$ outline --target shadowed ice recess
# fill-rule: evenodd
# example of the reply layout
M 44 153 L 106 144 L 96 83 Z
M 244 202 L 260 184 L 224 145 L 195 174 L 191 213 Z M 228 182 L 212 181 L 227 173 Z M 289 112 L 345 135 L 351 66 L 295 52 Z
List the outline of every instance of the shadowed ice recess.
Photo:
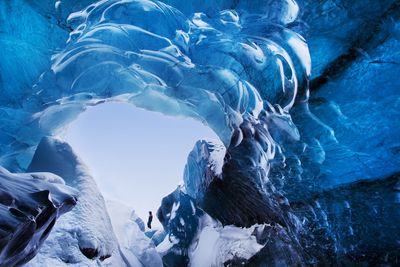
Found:
M 80 191 L 75 209 L 63 216 L 31 264 L 63 266 L 68 264 L 146 266 L 203 266 L 201 260 L 208 257 L 210 266 L 236 266 L 243 263 L 252 266 L 282 266 L 378 264 L 395 265 L 399 263 L 400 226 L 399 173 L 400 164 L 399 81 L 396 77 L 400 70 L 399 18 L 400 10 L 398 1 L 318 1 L 314 0 L 198 1 L 142 1 L 126 0 L 92 1 L 36 1 L 0 2 L 2 34 L 0 48 L 5 52 L 0 64 L 1 83 L 0 100 L 0 165 L 11 171 L 53 172 Z M 188 158 L 182 186 L 164 198 L 157 215 L 165 230 L 143 236 L 137 219 L 109 203 L 123 217 L 135 222 L 130 225 L 110 220 L 104 200 L 82 162 L 67 143 L 55 138 L 88 107 L 110 101 L 130 103 L 138 107 L 168 115 L 191 117 L 210 127 L 221 140 L 221 144 L 203 140 L 196 143 Z M 71 244 L 70 254 L 55 246 L 64 242 Z M 120 230 L 124 226 L 132 235 L 127 240 Z M 80 224 L 69 224 L 80 219 L 85 214 Z

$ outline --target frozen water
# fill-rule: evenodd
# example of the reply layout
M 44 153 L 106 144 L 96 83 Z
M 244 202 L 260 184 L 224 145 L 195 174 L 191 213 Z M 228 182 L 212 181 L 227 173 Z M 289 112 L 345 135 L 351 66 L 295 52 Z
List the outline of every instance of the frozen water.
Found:
M 34 266 L 41 265 L 54 265 L 58 266 L 67 263 L 72 263 L 78 266 L 84 264 L 92 266 L 96 266 L 99 262 L 111 257 L 111 261 L 124 262 L 124 261 L 118 249 L 118 242 L 113 230 L 103 197 L 98 190 L 97 186 L 86 167 L 73 151 L 68 144 L 56 139 L 50 138 L 44 138 L 39 145 L 28 170 L 37 171 L 48 171 L 54 173 L 63 177 L 67 185 L 76 188 L 79 192 L 77 205 L 70 213 L 60 219 L 39 252 L 39 253 L 30 264 Z
M 203 198 L 206 190 L 215 177 L 221 176 L 222 172 L 223 161 L 226 151 L 224 146 L 216 141 L 211 141 L 201 140 L 196 143 L 194 148 L 190 154 L 189 154 L 183 177 L 185 185 L 186 192 L 192 197 L 199 200 Z
M 196 238 L 190 252 L 190 265 L 194 267 L 209 266 L 223 266 L 224 262 L 229 262 L 235 260 L 248 260 L 263 248 L 262 244 L 257 243 L 256 237 L 252 234 L 256 226 L 246 229 L 230 226 L 222 227 L 208 218 L 206 216 L 203 220 L 202 230 Z
M 0 236 L 1 240 L 0 247 L 1 251 L 0 258 L 0 266 L 9 266 L 22 265 L 34 257 L 38 252 L 37 248 L 42 244 L 61 215 L 73 208 L 76 203 L 77 192 L 71 188 L 67 187 L 61 177 L 50 173 L 41 172 L 39 173 L 10 173 L 5 169 L 0 167 Z
M 308 53 L 300 54 L 306 47 L 302 38 L 293 32 L 286 30 L 268 39 L 256 37 L 263 33 L 264 24 L 280 15 L 294 16 L 284 12 L 276 14 L 247 16 L 244 4 L 241 25 L 237 23 L 238 13 L 229 11 L 221 11 L 212 17 L 206 17 L 198 13 L 193 17 L 186 17 L 176 9 L 159 2 L 142 1 L 124 2 L 111 1 L 93 4 L 85 11 L 70 15 L 70 25 L 77 30 L 72 33 L 65 49 L 53 57 L 51 70 L 42 75 L 40 82 L 28 93 L 33 96 L 24 101 L 25 94 L 16 97 L 30 110 L 28 114 L 23 114 L 14 124 L 23 123 L 32 116 L 31 126 L 38 132 L 38 137 L 30 136 L 38 142 L 43 134 L 56 133 L 58 129 L 72 120 L 88 105 L 93 105 L 106 99 L 123 100 L 144 108 L 160 111 L 166 114 L 191 116 L 202 121 L 211 127 L 227 146 L 234 129 L 238 128 L 246 116 L 257 117 L 262 109 L 262 99 L 258 91 L 268 93 L 270 103 L 279 103 L 286 111 L 292 105 L 298 89 L 309 67 Z M 296 54 L 304 65 L 304 71 L 297 75 L 294 64 L 289 56 L 292 52 Z M 16 168 L 26 166 L 21 157 L 20 162 L 8 163 Z M 6 150 L 3 157 L 4 164 L 14 160 L 7 157 Z M 290 43 L 286 52 L 279 44 L 286 45 L 285 39 Z M 258 21 L 259 26 L 253 28 L 256 17 L 263 18 Z M 125 16 L 119 16 L 122 9 L 129 13 Z M 220 51 L 213 50 L 215 45 L 222 46 Z M 87 51 L 80 52 L 84 47 L 93 47 Z M 212 57 L 203 56 L 211 53 L 216 55 Z M 224 36 L 216 38 L 216 33 Z M 287 70 L 287 78 L 283 70 Z
M 299 0 L 298 4 L 291 0 L 239 1 L 183 1 L 167 0 L 163 2 L 140 0 L 83 1 L 35 2 L 19 0 L 0 2 L 1 14 L 12 14 L 1 20 L 2 32 L 0 47 L 5 53 L 0 67 L 1 81 L 0 102 L 0 164 L 12 171 L 25 171 L 41 139 L 45 136 L 58 134 L 87 107 L 109 101 L 121 101 L 166 114 L 191 117 L 201 121 L 215 131 L 225 148 L 224 157 L 202 154 L 202 150 L 210 152 L 213 144 L 206 141 L 195 146 L 188 163 L 184 187 L 169 196 L 160 210 L 171 211 L 164 221 L 167 236 L 161 244 L 164 264 L 189 264 L 188 248 L 198 232 L 199 218 L 206 213 L 223 225 L 251 227 L 255 224 L 266 225 L 259 234 L 257 242 L 264 246 L 248 261 L 253 264 L 266 262 L 273 266 L 318 264 L 349 265 L 359 262 L 369 265 L 388 265 L 399 261 L 398 238 L 399 229 L 391 226 L 398 220 L 398 175 L 400 163 L 399 141 L 399 78 L 399 6 L 396 0 L 374 1 L 331 1 Z M 116 246 L 115 236 L 97 244 L 94 240 L 108 236 L 93 225 L 87 232 L 96 235 L 82 241 L 98 252 L 96 257 L 109 256 Z M 54 166 L 61 169 L 67 184 L 78 181 L 63 164 Z M 94 184 L 89 179 L 88 199 L 102 199 Z M 112 229 L 106 215 L 100 212 L 92 217 L 108 221 L 107 229 Z M 350 223 L 353 213 L 355 222 L 348 227 L 342 224 L 343 220 Z M 276 242 L 261 242 L 267 235 Z M 371 203 L 365 211 L 361 203 Z M 363 233 L 377 233 L 370 238 Z
M 125 257 L 129 259 L 129 264 L 135 266 L 133 258 L 137 258 L 140 264 L 145 267 L 159 267 L 163 266 L 161 258 L 157 252 L 155 246 L 142 230 L 140 221 L 138 223 L 138 218 L 135 214 L 133 208 L 129 207 L 122 203 L 108 200 L 106 203 L 112 223 L 114 231 L 118 239 L 120 249 Z

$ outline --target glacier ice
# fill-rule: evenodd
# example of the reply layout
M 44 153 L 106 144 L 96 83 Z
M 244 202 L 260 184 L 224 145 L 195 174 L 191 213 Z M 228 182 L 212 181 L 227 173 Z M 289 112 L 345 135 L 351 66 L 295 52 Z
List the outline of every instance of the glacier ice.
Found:
M 163 226 L 164 230 L 168 233 L 159 246 L 158 250 L 163 259 L 164 266 L 187 266 L 189 262 L 188 249 L 199 229 L 200 217 L 204 215 L 204 212 L 195 205 L 193 199 L 183 192 L 181 187 L 179 187 L 167 196 L 162 199 L 161 205 L 157 212 L 157 217 Z
M 67 265 L 78 266 L 130 266 L 139 267 L 162 266 L 161 258 L 157 253 L 154 245 L 141 230 L 140 220 L 133 211 L 133 209 L 123 204 L 109 200 L 105 201 L 88 169 L 67 143 L 57 139 L 46 137 L 40 142 L 28 170 L 46 170 L 64 177 L 65 183 L 78 190 L 77 196 L 78 200 L 74 209 L 60 218 L 45 242 L 40 249 L 38 255 L 25 266 L 63 266 Z
M 399 227 L 394 223 L 400 219 L 399 208 L 400 125 L 397 119 L 399 115 L 399 50 L 400 9 L 398 1 L 323 0 L 206 1 L 89 0 L 35 1 L 16 0 L 0 2 L 2 35 L 0 47 L 5 52 L 0 64 L 0 165 L 14 172 L 33 171 L 49 171 L 59 175 L 71 186 L 83 191 L 74 210 L 62 216 L 34 261 L 43 263 L 58 252 L 57 265 L 65 259 L 91 264 L 119 259 L 119 265 L 126 261 L 117 249 L 119 242 L 101 196 L 93 180 L 67 144 L 47 137 L 58 134 L 87 107 L 109 101 L 122 101 L 150 110 L 198 119 L 215 131 L 222 143 L 200 140 L 189 155 L 183 179 L 184 185 L 165 198 L 158 213 L 165 229 L 152 236 L 165 265 L 189 264 L 200 256 L 191 253 L 196 238 L 208 233 L 201 226 L 202 219 L 208 216 L 216 221 L 218 236 L 231 227 L 246 227 L 240 235 L 259 225 L 252 235 L 262 248 L 253 251 L 251 257 L 219 258 L 219 264 L 244 262 L 258 266 L 268 262 L 272 266 L 322 264 L 394 264 L 399 261 Z M 65 236 L 72 231 L 70 222 L 81 215 L 80 236 Z M 70 253 L 56 248 L 69 238 L 76 244 Z M 139 253 L 132 253 L 131 258 L 144 265 Z M 104 207 L 101 212 L 93 206 L 84 217 L 86 205 Z M 95 225 L 96 220 L 106 222 L 104 229 Z M 57 240 L 57 232 L 64 236 L 63 240 Z M 265 242 L 266 235 L 276 242 Z M 241 255 L 248 255 L 248 246 Z M 225 245 L 222 239 L 215 244 Z
M 257 117 L 262 108 L 262 100 L 255 86 L 272 96 L 286 109 L 292 105 L 303 73 L 295 75 L 295 67 L 288 54 L 307 50 L 304 41 L 296 34 L 284 29 L 270 38 L 274 40 L 258 38 L 252 28 L 245 25 L 253 25 L 256 18 L 264 18 L 259 21 L 260 27 L 269 21 L 260 14 L 255 17 L 251 16 L 239 26 L 235 21 L 239 18 L 236 12 L 221 11 L 209 20 L 207 17 L 192 18 L 191 21 L 177 10 L 159 2 L 142 1 L 129 3 L 112 1 L 105 3 L 96 3 L 88 7 L 85 11 L 72 14 L 69 19 L 75 29 L 71 34 L 65 49 L 53 57 L 51 69 L 43 74 L 39 83 L 29 90 L 31 97 L 19 96 L 29 113 L 22 115 L 14 124 L 30 122 L 30 126 L 37 129 L 40 135 L 53 133 L 84 110 L 84 106 L 98 103 L 106 99 L 127 101 L 141 107 L 166 113 L 191 116 L 204 122 L 216 131 L 225 145 L 229 144 L 233 130 L 238 128 L 243 120 L 243 115 L 248 114 Z M 14 167 L 27 167 L 22 155 L 33 151 L 26 151 L 17 159 L 11 159 L 5 151 L 2 161 Z M 216 57 L 203 57 L 207 54 L 214 53 L 214 45 L 220 45 L 217 36 L 223 33 L 225 43 Z M 276 43 L 283 43 L 287 38 L 290 45 L 286 51 Z M 310 60 L 305 53 L 301 58 L 304 65 Z M 120 12 L 125 9 L 129 16 L 120 16 Z M 109 21 L 105 23 L 101 22 L 104 15 Z M 237 31 L 242 27 L 247 29 L 242 33 Z M 273 75 L 268 72 L 269 68 L 274 68 Z M 85 51 L 80 51 L 89 46 L 93 47 Z M 41 139 L 30 135 L 29 139 Z M 91 27 L 84 22 L 90 20 Z M 288 77 L 282 72 L 286 68 Z M 138 14 L 145 17 L 138 19 Z M 146 23 L 151 18 L 152 24 Z M 266 60 L 267 56 L 275 59 Z M 211 62 L 203 62 L 206 58 Z M 264 74 L 256 77 L 259 72 Z M 209 88 L 212 83 L 215 88 Z M 145 7 L 146 13 L 142 12 Z
M 10 173 L 5 168 L 0 168 L 0 206 L 1 210 L 0 223 L 0 248 L 1 252 L 0 257 L 0 266 L 10 266 L 21 265 L 32 259 L 38 252 L 37 248 L 41 245 L 51 232 L 52 229 L 61 215 L 71 210 L 76 205 L 77 191 L 66 186 L 63 180 L 58 176 L 51 173 L 43 172 L 21 173 Z
M 105 202 L 94 181 L 86 167 L 76 155 L 68 144 L 53 138 L 47 137 L 42 139 L 36 150 L 35 154 L 28 169 L 34 171 L 45 171 L 57 174 L 62 177 L 67 185 L 77 189 L 79 193 L 77 205 L 71 212 L 60 218 L 57 224 L 39 253 L 31 263 L 33 266 L 38 265 L 58 265 L 57 261 L 75 264 L 91 264 L 95 266 L 96 261 L 103 261 L 112 256 L 113 253 L 118 253 L 118 244 L 117 239 L 112 229 L 111 221 L 107 212 Z M 49 250 L 53 256 L 49 258 Z
M 246 263 L 245 261 L 260 251 L 263 246 L 257 242 L 255 235 L 252 234 L 257 225 L 247 229 L 243 229 L 232 226 L 223 227 L 214 225 L 210 222 L 209 218 L 205 217 L 202 222 L 204 225 L 199 235 L 195 241 L 195 244 L 190 252 L 191 266 L 217 266 L 221 264 L 221 262 L 231 265 L 233 264 L 244 265 L 240 263 Z M 204 255 L 209 255 L 205 259 Z
M 193 149 L 188 156 L 187 163 L 185 166 L 183 178 L 187 194 L 193 198 L 201 201 L 204 197 L 206 191 L 212 180 L 221 175 L 222 173 L 223 160 L 226 150 L 224 146 L 216 141 L 199 140 L 195 145 Z
M 163 265 L 161 257 L 157 252 L 154 243 L 144 234 L 144 223 L 142 228 L 141 226 L 143 222 L 136 223 L 141 220 L 135 213 L 132 207 L 130 207 L 118 202 L 108 200 L 106 202 L 107 210 L 110 216 L 114 231 L 117 237 L 121 252 L 128 260 L 129 264 L 135 266 L 135 261 L 138 261 L 142 266 L 155 267 L 162 267 Z M 134 255 L 138 260 L 132 259 Z
M 240 266 L 246 264 L 253 266 L 290 266 L 303 265 L 306 258 L 299 244 L 285 228 L 275 223 L 254 224 L 249 227 L 243 227 L 232 225 L 224 225 L 218 220 L 213 219 L 209 214 L 200 209 L 196 201 L 184 192 L 185 187 L 179 187 L 163 199 L 160 208 L 157 213 L 157 217 L 163 225 L 168 234 L 165 238 L 157 247 L 165 266 Z M 227 199 L 220 202 L 232 201 Z M 198 143 L 204 145 L 203 141 Z

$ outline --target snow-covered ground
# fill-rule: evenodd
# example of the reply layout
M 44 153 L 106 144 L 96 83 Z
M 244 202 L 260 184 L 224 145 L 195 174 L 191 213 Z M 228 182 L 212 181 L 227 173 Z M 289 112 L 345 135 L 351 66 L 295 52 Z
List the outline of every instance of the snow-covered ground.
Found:
M 146 267 L 153 267 L 163 266 L 161 257 L 159 256 L 153 243 L 140 228 L 136 221 L 138 218 L 133 208 L 121 203 L 107 199 L 106 203 L 108 212 L 112 222 L 113 229 L 117 237 L 120 248 L 120 250 L 133 266 L 138 260 L 138 263 Z
M 201 230 L 195 238 L 189 250 L 190 264 L 191 267 L 215 266 L 223 266 L 224 262 L 234 259 L 234 258 L 249 259 L 262 249 L 263 245 L 257 243 L 256 237 L 252 234 L 257 224 L 249 228 L 243 228 L 232 226 L 228 226 L 222 227 L 222 225 L 214 220 L 209 215 L 205 215 L 200 220 L 201 224 L 200 226 Z
M 68 144 L 60 140 L 52 138 L 44 138 L 38 147 L 29 169 L 31 171 L 46 171 L 54 173 L 64 179 L 66 184 L 75 188 L 79 191 L 78 202 L 74 209 L 60 218 L 36 257 L 25 266 L 49 266 L 53 267 L 64 266 L 119 266 L 142 267 L 159 267 L 163 266 L 162 258 L 174 244 L 174 237 L 167 238 L 156 248 L 153 242 L 146 236 L 144 223 L 136 214 L 132 206 L 113 200 L 105 200 L 98 188 L 95 181 L 84 164 Z M 262 247 L 257 241 L 253 234 L 255 226 L 248 228 L 240 228 L 232 226 L 223 226 L 206 214 L 201 217 L 197 233 L 189 249 L 190 266 L 196 267 L 211 266 L 219 266 L 235 257 L 243 259 L 248 259 L 258 252 Z
M 33 171 L 47 171 L 57 174 L 65 180 L 66 184 L 76 188 L 79 192 L 77 205 L 73 210 L 60 218 L 57 222 L 49 236 L 42 246 L 37 256 L 25 266 L 47 266 L 51 267 L 64 266 L 130 266 L 134 267 L 149 266 L 162 266 L 161 259 L 150 239 L 145 236 L 135 221 L 137 217 L 132 213 L 133 209 L 119 203 L 108 201 L 107 205 L 94 180 L 87 168 L 68 144 L 60 140 L 52 138 L 44 138 L 38 147 L 29 169 Z

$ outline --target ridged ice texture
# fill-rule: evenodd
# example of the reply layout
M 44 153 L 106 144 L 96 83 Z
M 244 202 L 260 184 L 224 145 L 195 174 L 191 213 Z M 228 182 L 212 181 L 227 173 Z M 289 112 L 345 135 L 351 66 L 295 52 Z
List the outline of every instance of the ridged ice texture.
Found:
M 36 257 L 32 261 L 30 266 L 61 266 L 66 263 L 72 263 L 78 266 L 98 266 L 107 263 L 112 266 L 123 266 L 124 262 L 124 257 L 118 248 L 118 240 L 114 232 L 104 199 L 98 188 L 94 179 L 86 166 L 67 143 L 55 138 L 46 137 L 41 140 L 27 171 L 42 171 L 54 173 L 62 177 L 67 185 L 75 189 L 79 192 L 78 201 L 74 209 L 70 212 L 60 218 Z
M 4 110 L 5 116 L 1 119 L 8 120 L 11 115 L 16 128 L 24 124 L 23 132 L 16 136 L 13 130 L 5 130 L 1 162 L 14 168 L 25 167 L 31 156 L 32 150 L 21 151 L 21 146 L 35 146 L 42 136 L 56 131 L 75 118 L 87 106 L 106 100 L 122 100 L 150 110 L 156 110 L 167 114 L 189 116 L 201 120 L 215 131 L 224 143 L 228 146 L 233 132 L 248 117 L 257 118 L 264 106 L 260 93 L 273 104 L 278 104 L 287 112 L 293 104 L 299 87 L 310 70 L 309 56 L 303 38 L 282 26 L 294 20 L 298 7 L 294 2 L 282 3 L 271 1 L 275 6 L 283 6 L 275 12 L 264 13 L 265 9 L 248 11 L 246 4 L 239 5 L 237 10 L 228 9 L 208 14 L 200 12 L 186 16 L 176 9 L 160 2 L 144 1 L 100 1 L 77 13 L 70 15 L 69 24 L 74 29 L 64 50 L 53 57 L 51 70 L 43 74 L 40 81 L 31 92 L 25 92 L 29 99 L 22 102 L 23 109 Z M 17 151 L 22 153 L 15 157 Z
M 295 218 L 285 209 L 287 205 L 283 197 L 276 193 L 272 184 L 268 182 L 269 159 L 274 158 L 275 144 L 266 127 L 264 117 L 270 113 L 278 128 L 282 128 L 286 136 L 294 140 L 298 139 L 298 133 L 288 114 L 298 95 L 302 101 L 307 97 L 306 84 L 310 69 L 310 61 L 307 47 L 302 37 L 284 27 L 294 20 L 298 9 L 294 2 L 269 1 L 274 10 L 254 9 L 242 3 L 235 9 L 214 9 L 215 12 L 198 12 L 187 15 L 168 5 L 154 1 L 100 1 L 79 12 L 70 15 L 68 24 L 73 30 L 64 50 L 53 56 L 51 69 L 45 72 L 32 90 L 14 96 L 22 101 L 16 105 L 8 104 L 10 109 L 3 109 L 4 126 L 12 119 L 14 127 L 10 130 L 5 127 L 5 141 L 2 147 L 2 163 L 16 169 L 25 168 L 39 139 L 45 135 L 57 133 L 89 105 L 94 105 L 108 100 L 125 101 L 146 109 L 159 111 L 167 114 L 193 117 L 203 122 L 214 130 L 232 155 L 228 162 L 223 178 L 228 184 L 224 188 L 220 200 L 211 193 L 204 201 L 204 207 L 225 224 L 247 226 L 258 221 L 284 224 L 283 234 L 296 231 Z M 220 215 L 213 208 L 216 200 L 227 207 Z M 291 233 L 289 243 L 296 243 L 296 236 Z M 232 202 L 232 194 L 244 203 Z M 264 111 L 264 105 L 270 106 L 269 111 Z M 283 200 L 279 204 L 276 199 Z
M 298 206 L 290 206 L 287 198 L 293 203 L 310 202 L 309 196 L 318 196 L 330 188 L 365 179 L 378 179 L 379 193 L 394 190 L 381 179 L 400 170 L 398 99 L 399 79 L 394 78 L 399 72 L 399 3 L 394 0 L 377 1 L 347 0 L 329 1 L 299 0 L 300 9 L 294 1 L 189 1 L 167 0 L 163 3 L 147 1 L 58 1 L 54 12 L 46 0 L 28 4 L 21 0 L 0 2 L 2 14 L 18 14 L 2 21 L 2 31 L 16 39 L 0 39 L 0 46 L 5 53 L 1 63 L 2 87 L 0 102 L 0 164 L 14 170 L 23 169 L 28 165 L 35 147 L 44 135 L 57 133 L 88 106 L 111 100 L 130 102 L 138 106 L 168 114 L 188 116 L 201 120 L 216 132 L 226 147 L 221 174 L 202 181 L 201 165 L 194 167 L 196 180 L 188 180 L 188 192 L 211 215 L 226 224 L 250 225 L 259 221 L 283 225 L 279 239 L 288 236 L 288 244 L 295 244 L 303 227 L 312 230 L 313 236 L 306 231 L 304 239 L 317 235 L 308 244 L 318 252 L 326 239 L 332 237 L 332 260 L 350 251 L 354 255 L 368 255 L 373 243 L 382 244 L 375 263 L 385 263 L 400 256 L 395 253 L 386 258 L 385 251 L 398 242 L 396 227 L 393 235 L 388 225 L 399 217 L 374 212 L 374 207 L 366 206 L 367 212 L 358 214 L 359 221 L 367 221 L 372 216 L 381 216 L 379 222 L 366 224 L 364 232 L 383 231 L 373 240 L 364 239 L 363 233 L 342 238 L 337 234 L 342 226 L 339 211 L 347 203 L 339 201 L 342 197 L 335 189 L 325 205 L 311 203 L 307 215 L 297 212 Z M 296 32 L 307 35 L 313 61 L 310 100 L 308 104 L 308 78 L 310 74 L 310 59 L 306 43 Z M 45 72 L 36 86 L 31 88 L 37 74 L 45 70 L 49 63 L 49 54 L 55 47 L 61 47 L 53 57 L 51 69 Z M 358 185 L 350 187 L 360 194 L 360 199 L 373 202 L 372 191 Z M 379 205 L 399 207 L 396 193 L 395 197 L 383 198 Z M 199 198 L 193 195 L 197 188 L 190 188 L 191 184 L 205 185 Z M 71 16 L 66 24 L 66 15 L 92 2 L 96 3 Z M 64 49 L 65 31 L 73 31 Z M 382 242 L 383 237 L 393 237 L 389 242 Z M 295 209 L 300 221 L 290 212 Z M 282 252 L 287 250 L 284 245 L 277 249 Z M 350 211 L 359 206 L 350 204 Z M 293 255 L 303 255 L 299 249 Z M 196 147 L 192 156 L 198 156 Z M 51 21 L 44 20 L 48 13 Z M 350 192 L 347 197 L 358 195 Z

